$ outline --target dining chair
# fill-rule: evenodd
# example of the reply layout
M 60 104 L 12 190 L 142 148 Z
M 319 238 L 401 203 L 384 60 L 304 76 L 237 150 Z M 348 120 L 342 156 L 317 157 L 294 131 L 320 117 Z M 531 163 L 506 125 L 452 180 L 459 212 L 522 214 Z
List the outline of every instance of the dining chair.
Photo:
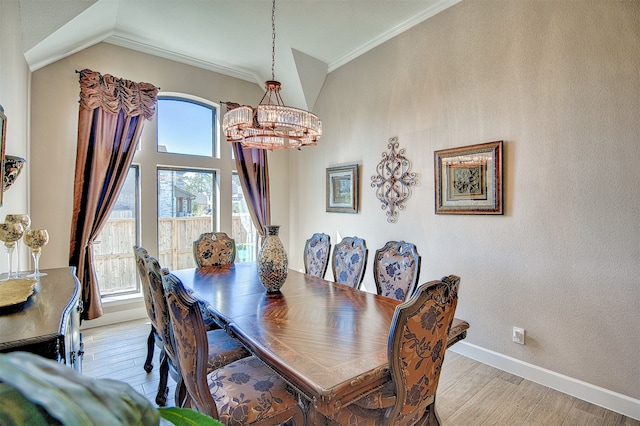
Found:
M 147 314 L 150 321 L 151 330 L 147 338 L 147 356 L 143 367 L 146 373 L 152 372 L 153 366 L 152 361 L 156 343 L 161 348 L 161 342 L 158 337 L 157 332 L 157 327 L 155 309 L 151 292 L 149 285 L 149 281 L 145 264 L 145 258 L 148 257 L 148 251 L 142 247 L 134 245 L 133 248 L 137 269 L 138 276 L 140 280 Z
M 329 262 L 329 258 L 331 246 L 330 237 L 329 235 L 322 233 L 315 233 L 306 241 L 303 254 L 305 269 L 305 273 L 319 277 L 324 279 Z
M 148 255 L 145 261 L 155 308 L 158 333 L 162 342 L 162 351 L 160 361 L 158 392 L 156 398 L 156 403 L 163 407 L 166 403 L 168 375 L 171 374 L 174 380 L 179 384 L 182 373 L 176 354 L 169 310 L 163 284 L 163 276 L 169 274 L 168 269 L 161 267 L 157 259 Z M 205 332 L 205 338 L 204 343 L 208 349 L 206 362 L 207 370 L 212 371 L 236 360 L 249 356 L 249 352 L 238 340 L 233 338 L 223 329 L 213 329 Z M 185 390 L 177 387 L 175 393 L 175 404 L 180 407 L 184 405 Z M 200 312 L 201 304 L 196 302 L 196 306 Z
M 435 398 L 446 347 L 448 333 L 457 306 L 459 277 L 451 275 L 440 280 L 433 281 L 420 285 L 409 299 L 396 307 L 389 334 L 388 347 L 389 364 L 391 380 L 378 389 L 340 410 L 331 419 L 342 426 L 369 425 L 440 425 L 440 420 L 435 409 Z
M 367 262 L 368 251 L 365 240 L 357 237 L 345 237 L 339 243 L 335 245 L 332 256 L 332 269 L 335 282 L 348 285 L 357 289 L 359 289 L 363 280 Z
M 287 385 L 276 373 L 254 356 L 250 356 L 226 365 L 212 372 L 207 372 L 207 354 L 206 335 L 200 311 L 197 307 L 197 302 L 190 293 L 186 291 L 179 278 L 170 273 L 162 276 L 169 308 L 176 352 L 182 375 L 181 380 L 186 391 L 188 406 L 221 421 L 224 425 L 273 425 L 293 421 L 297 425 L 305 425 L 305 416 L 295 396 L 287 390 Z
M 418 282 L 421 264 L 421 257 L 418 253 L 414 244 L 401 241 L 389 241 L 381 248 L 376 250 L 374 258 L 374 268 L 373 273 L 377 291 L 378 294 L 387 297 L 402 301 L 408 298 L 413 292 Z
M 193 243 L 193 249 L 194 257 L 197 267 L 208 266 L 212 266 L 233 265 L 236 257 L 236 252 L 235 241 L 223 232 L 207 232 L 200 235 Z

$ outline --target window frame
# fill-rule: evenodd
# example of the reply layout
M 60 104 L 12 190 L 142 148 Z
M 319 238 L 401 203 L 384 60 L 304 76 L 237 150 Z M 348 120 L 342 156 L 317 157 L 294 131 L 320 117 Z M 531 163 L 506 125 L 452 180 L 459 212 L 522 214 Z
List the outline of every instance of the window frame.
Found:
M 235 161 L 232 154 L 232 146 L 221 138 L 221 108 L 220 104 L 194 95 L 176 92 L 163 92 L 158 96 L 167 97 L 175 97 L 185 100 L 203 104 L 216 109 L 215 132 L 216 143 L 214 157 L 209 157 L 161 152 L 157 152 L 157 114 L 145 125 L 132 164 L 139 167 L 138 190 L 138 212 L 139 218 L 137 234 L 138 245 L 145 248 L 151 256 L 158 258 L 158 230 L 157 167 L 212 171 L 216 173 L 217 198 L 214 202 L 218 213 L 217 219 L 213 224 L 213 231 L 232 234 L 232 171 L 236 170 Z M 139 292 L 138 297 L 143 296 Z

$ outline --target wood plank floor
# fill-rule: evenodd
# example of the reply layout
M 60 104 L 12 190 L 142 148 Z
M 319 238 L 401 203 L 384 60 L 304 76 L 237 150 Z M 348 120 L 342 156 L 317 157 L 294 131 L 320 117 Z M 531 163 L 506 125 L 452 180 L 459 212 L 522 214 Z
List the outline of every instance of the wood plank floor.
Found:
M 514 425 L 542 426 L 559 425 L 608 425 L 640 426 L 640 422 L 494 368 L 455 353 L 448 350 L 445 360 L 438 389 L 436 406 L 443 424 L 447 426 Z M 146 341 L 150 328 L 149 321 L 139 320 L 115 325 L 94 328 L 83 331 L 85 353 L 83 363 L 83 374 L 97 378 L 109 378 L 126 382 L 154 403 L 158 382 L 159 352 L 157 347 L 154 354 L 154 369 L 148 374 L 142 369 L 146 356 Z M 173 404 L 175 382 L 170 379 L 168 406 Z

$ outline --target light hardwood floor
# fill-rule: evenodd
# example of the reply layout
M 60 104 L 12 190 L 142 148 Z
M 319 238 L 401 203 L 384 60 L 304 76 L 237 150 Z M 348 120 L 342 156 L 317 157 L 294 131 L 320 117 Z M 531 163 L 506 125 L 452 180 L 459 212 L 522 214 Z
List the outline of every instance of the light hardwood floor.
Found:
M 444 425 L 449 426 L 503 425 L 507 426 L 526 425 L 548 426 L 553 425 L 611 425 L 640 426 L 640 422 L 494 368 L 449 351 L 446 355 L 437 394 L 437 410 Z M 139 320 L 120 324 L 83 330 L 85 353 L 83 363 L 83 374 L 97 378 L 109 378 L 126 382 L 154 403 L 158 385 L 159 349 L 154 350 L 154 369 L 148 375 L 142 368 L 146 357 L 146 341 L 150 328 L 149 321 Z M 168 406 L 173 404 L 175 382 L 170 379 Z

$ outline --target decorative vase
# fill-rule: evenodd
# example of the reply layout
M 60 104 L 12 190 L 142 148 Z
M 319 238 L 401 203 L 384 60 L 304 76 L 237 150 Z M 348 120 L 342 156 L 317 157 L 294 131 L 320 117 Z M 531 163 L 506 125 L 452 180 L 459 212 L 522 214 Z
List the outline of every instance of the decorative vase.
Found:
M 258 273 L 261 283 L 269 293 L 279 292 L 287 277 L 288 271 L 288 262 L 287 255 L 281 242 L 278 236 L 280 226 L 276 225 L 267 225 L 267 235 L 258 255 L 257 265 Z

